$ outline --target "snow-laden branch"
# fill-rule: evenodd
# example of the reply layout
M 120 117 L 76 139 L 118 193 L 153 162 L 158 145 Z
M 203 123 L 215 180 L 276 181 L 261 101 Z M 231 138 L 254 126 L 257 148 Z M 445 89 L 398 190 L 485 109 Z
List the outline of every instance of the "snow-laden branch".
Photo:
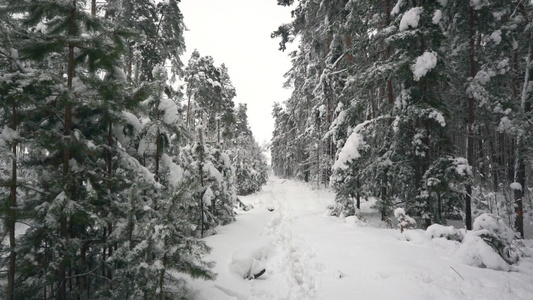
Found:
M 353 130 L 351 134 L 346 141 L 346 142 L 341 150 L 338 155 L 338 157 L 334 164 L 332 168 L 334 171 L 338 169 L 344 169 L 349 168 L 347 164 L 357 158 L 361 157 L 361 154 L 359 152 L 360 147 L 364 144 L 363 136 L 359 133 L 368 125 L 382 119 L 386 119 L 393 118 L 390 116 L 381 116 L 370 120 L 367 120 L 357 125 Z
M 341 54 L 339 58 L 332 64 L 331 65 L 327 65 L 325 69 L 322 72 L 320 76 L 319 81 L 315 88 L 314 88 L 312 93 L 315 95 L 319 88 L 323 86 L 323 82 L 325 77 L 338 74 L 346 71 L 348 69 L 343 69 L 338 71 L 332 72 L 328 72 L 337 66 L 347 53 L 345 50 L 345 52 Z

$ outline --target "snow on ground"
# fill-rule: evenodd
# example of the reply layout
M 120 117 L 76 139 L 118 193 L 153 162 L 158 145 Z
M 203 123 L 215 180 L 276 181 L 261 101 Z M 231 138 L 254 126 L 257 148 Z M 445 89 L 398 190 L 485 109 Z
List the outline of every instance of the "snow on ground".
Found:
M 439 238 L 431 240 L 422 230 L 406 230 L 403 234 L 398 230 L 380 227 L 379 218 L 371 213 L 370 204 L 363 201 L 363 214 L 366 218 L 366 224 L 352 217 L 344 219 L 329 216 L 325 213 L 327 205 L 333 202 L 334 194 L 329 191 L 311 189 L 304 184 L 272 177 L 267 186 L 258 194 L 240 198 L 245 203 L 252 204 L 255 208 L 247 212 L 240 211 L 235 222 L 229 225 L 217 228 L 217 234 L 204 239 L 213 249 L 208 259 L 217 262 L 214 271 L 219 274 L 215 281 L 194 280 L 191 284 L 191 298 L 197 300 L 218 299 L 333 299 L 337 300 L 348 299 L 530 299 L 533 294 L 533 258 L 524 258 L 514 272 L 506 272 L 474 267 L 462 263 L 457 257 L 458 243 Z M 243 278 L 264 268 L 266 272 L 260 278 L 249 280 Z M 529 245 L 533 244 L 532 240 L 525 240 Z

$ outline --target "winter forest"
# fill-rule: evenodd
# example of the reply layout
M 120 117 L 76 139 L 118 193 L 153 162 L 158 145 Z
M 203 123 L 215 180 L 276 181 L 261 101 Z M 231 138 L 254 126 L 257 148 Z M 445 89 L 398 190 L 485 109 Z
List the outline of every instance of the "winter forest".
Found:
M 522 275 L 518 262 L 533 255 L 532 246 L 521 239 L 532 236 L 533 206 L 529 181 L 533 178 L 533 79 L 531 62 L 533 5 L 532 0 L 276 0 L 270 4 L 285 6 L 293 21 L 272 29 L 272 36 L 292 59 L 292 68 L 286 74 L 286 86 L 293 91 L 290 98 L 275 104 L 272 111 L 275 127 L 269 149 L 256 143 L 248 121 L 247 104 L 235 103 L 236 92 L 226 65 L 197 50 L 185 59 L 184 20 L 179 0 L 32 0 L 26 1 L 0 0 L 0 182 L 1 192 L 0 297 L 7 299 L 224 299 L 309 299 L 319 295 L 317 281 L 324 268 L 312 263 L 309 244 L 320 250 L 321 239 L 336 236 L 319 230 L 327 228 L 345 233 L 333 219 L 358 225 L 368 222 L 369 211 L 379 214 L 379 223 L 396 235 L 412 232 L 394 243 L 416 240 L 418 233 L 451 241 L 447 248 L 467 243 L 484 245 L 461 248 L 483 268 L 513 272 L 524 283 L 533 273 Z M 264 238 L 243 230 L 252 230 L 267 223 L 267 234 L 273 241 L 248 254 L 233 250 L 229 270 L 222 263 L 226 249 L 243 241 L 265 243 Z M 393 233 L 378 231 L 364 238 L 388 240 Z M 240 279 L 223 287 L 229 275 Z M 454 222 L 467 230 L 444 227 Z M 478 257 L 469 252 L 473 249 L 485 249 Z M 299 234 L 307 237 L 307 244 L 292 236 Z M 321 218 L 308 220 L 310 210 Z M 335 270 L 335 279 L 346 275 Z M 266 271 L 261 282 L 253 280 Z M 309 227 L 324 222 L 324 228 Z
M 533 78 L 530 74 L 531 68 L 533 1 L 481 0 L 460 1 L 356 0 L 316 1 L 299 1 L 292 13 L 294 22 L 280 26 L 271 36 L 281 38 L 280 49 L 284 50 L 287 43 L 298 41 L 298 50 L 291 52 L 293 67 L 287 74 L 287 84 L 295 89 L 291 98 L 274 107 L 275 131 L 272 143 L 272 166 L 276 175 L 312 182 L 317 186 L 332 186 L 336 192 L 335 215 L 355 215 L 363 198 L 375 197 L 383 221 L 391 221 L 395 207 L 403 207 L 408 214 L 416 218 L 417 226 L 424 228 L 436 223 L 444 225 L 446 219 L 464 220 L 467 230 L 472 229 L 473 218 L 487 212 L 500 217 L 524 238 L 524 219 L 532 220 L 530 189 L 527 180 L 531 180 L 533 161 L 533 130 L 532 105 Z M 279 5 L 291 5 L 295 1 L 279 0 Z
M 7 299 L 178 299 L 184 280 L 168 274 L 169 269 L 207 279 L 214 278 L 210 263 L 202 259 L 208 248 L 201 238 L 212 233 L 214 226 L 233 222 L 237 194 L 244 195 L 258 191 L 267 180 L 267 163 L 248 126 L 247 107 L 232 102 L 236 92 L 224 65 L 216 65 L 213 58 L 194 52 L 185 66 L 180 57 L 185 48 L 183 37 L 184 23 L 177 1 L 2 1 L 0 6 L 0 99 L 2 107 L 0 145 L 2 200 L 2 232 L 5 241 L 1 249 L 5 283 L 3 297 Z M 17 237 L 19 227 L 28 228 Z

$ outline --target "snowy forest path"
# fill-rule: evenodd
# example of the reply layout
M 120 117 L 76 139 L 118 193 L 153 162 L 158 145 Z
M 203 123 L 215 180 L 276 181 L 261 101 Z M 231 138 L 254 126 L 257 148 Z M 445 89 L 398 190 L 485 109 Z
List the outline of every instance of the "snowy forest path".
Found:
M 193 281 L 191 298 L 196 300 L 219 299 L 305 300 L 310 299 L 461 299 L 528 299 L 533 291 L 527 283 L 533 279 L 533 273 L 503 272 L 477 268 L 460 263 L 453 255 L 457 247 L 449 241 L 427 240 L 421 230 L 409 230 L 402 234 L 397 230 L 377 227 L 378 221 L 369 220 L 372 216 L 372 202 L 362 202 L 362 208 L 367 218 L 367 224 L 352 217 L 340 218 L 329 216 L 326 211 L 329 204 L 333 203 L 335 194 L 328 190 L 314 190 L 303 183 L 271 177 L 263 192 L 240 198 L 243 202 L 255 206 L 250 211 L 238 211 L 236 222 L 217 228 L 217 234 L 204 239 L 214 249 L 207 258 L 216 262 L 214 270 L 219 276 L 214 282 Z M 263 269 L 267 271 L 259 278 L 252 280 L 243 279 L 247 274 L 254 273 Z M 517 289 L 518 285 L 528 288 Z

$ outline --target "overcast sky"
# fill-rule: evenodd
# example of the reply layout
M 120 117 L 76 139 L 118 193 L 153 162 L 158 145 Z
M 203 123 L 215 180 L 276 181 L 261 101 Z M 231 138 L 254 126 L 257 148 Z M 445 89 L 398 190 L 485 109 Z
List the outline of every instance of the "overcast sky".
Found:
M 216 65 L 224 64 L 228 67 L 230 76 L 237 92 L 236 103 L 247 103 L 249 123 L 257 141 L 261 144 L 266 140 L 270 141 L 273 129 L 272 108 L 274 102 L 282 102 L 290 96 L 290 91 L 282 87 L 285 80 L 283 76 L 290 68 L 290 60 L 287 52 L 282 52 L 278 50 L 279 39 L 270 39 L 271 32 L 277 29 L 279 25 L 290 22 L 290 8 L 278 6 L 276 0 L 182 0 L 180 5 L 188 31 L 184 33 L 187 51 L 182 59 L 186 64 L 193 50 L 197 48 L 202 56 L 212 56 Z

